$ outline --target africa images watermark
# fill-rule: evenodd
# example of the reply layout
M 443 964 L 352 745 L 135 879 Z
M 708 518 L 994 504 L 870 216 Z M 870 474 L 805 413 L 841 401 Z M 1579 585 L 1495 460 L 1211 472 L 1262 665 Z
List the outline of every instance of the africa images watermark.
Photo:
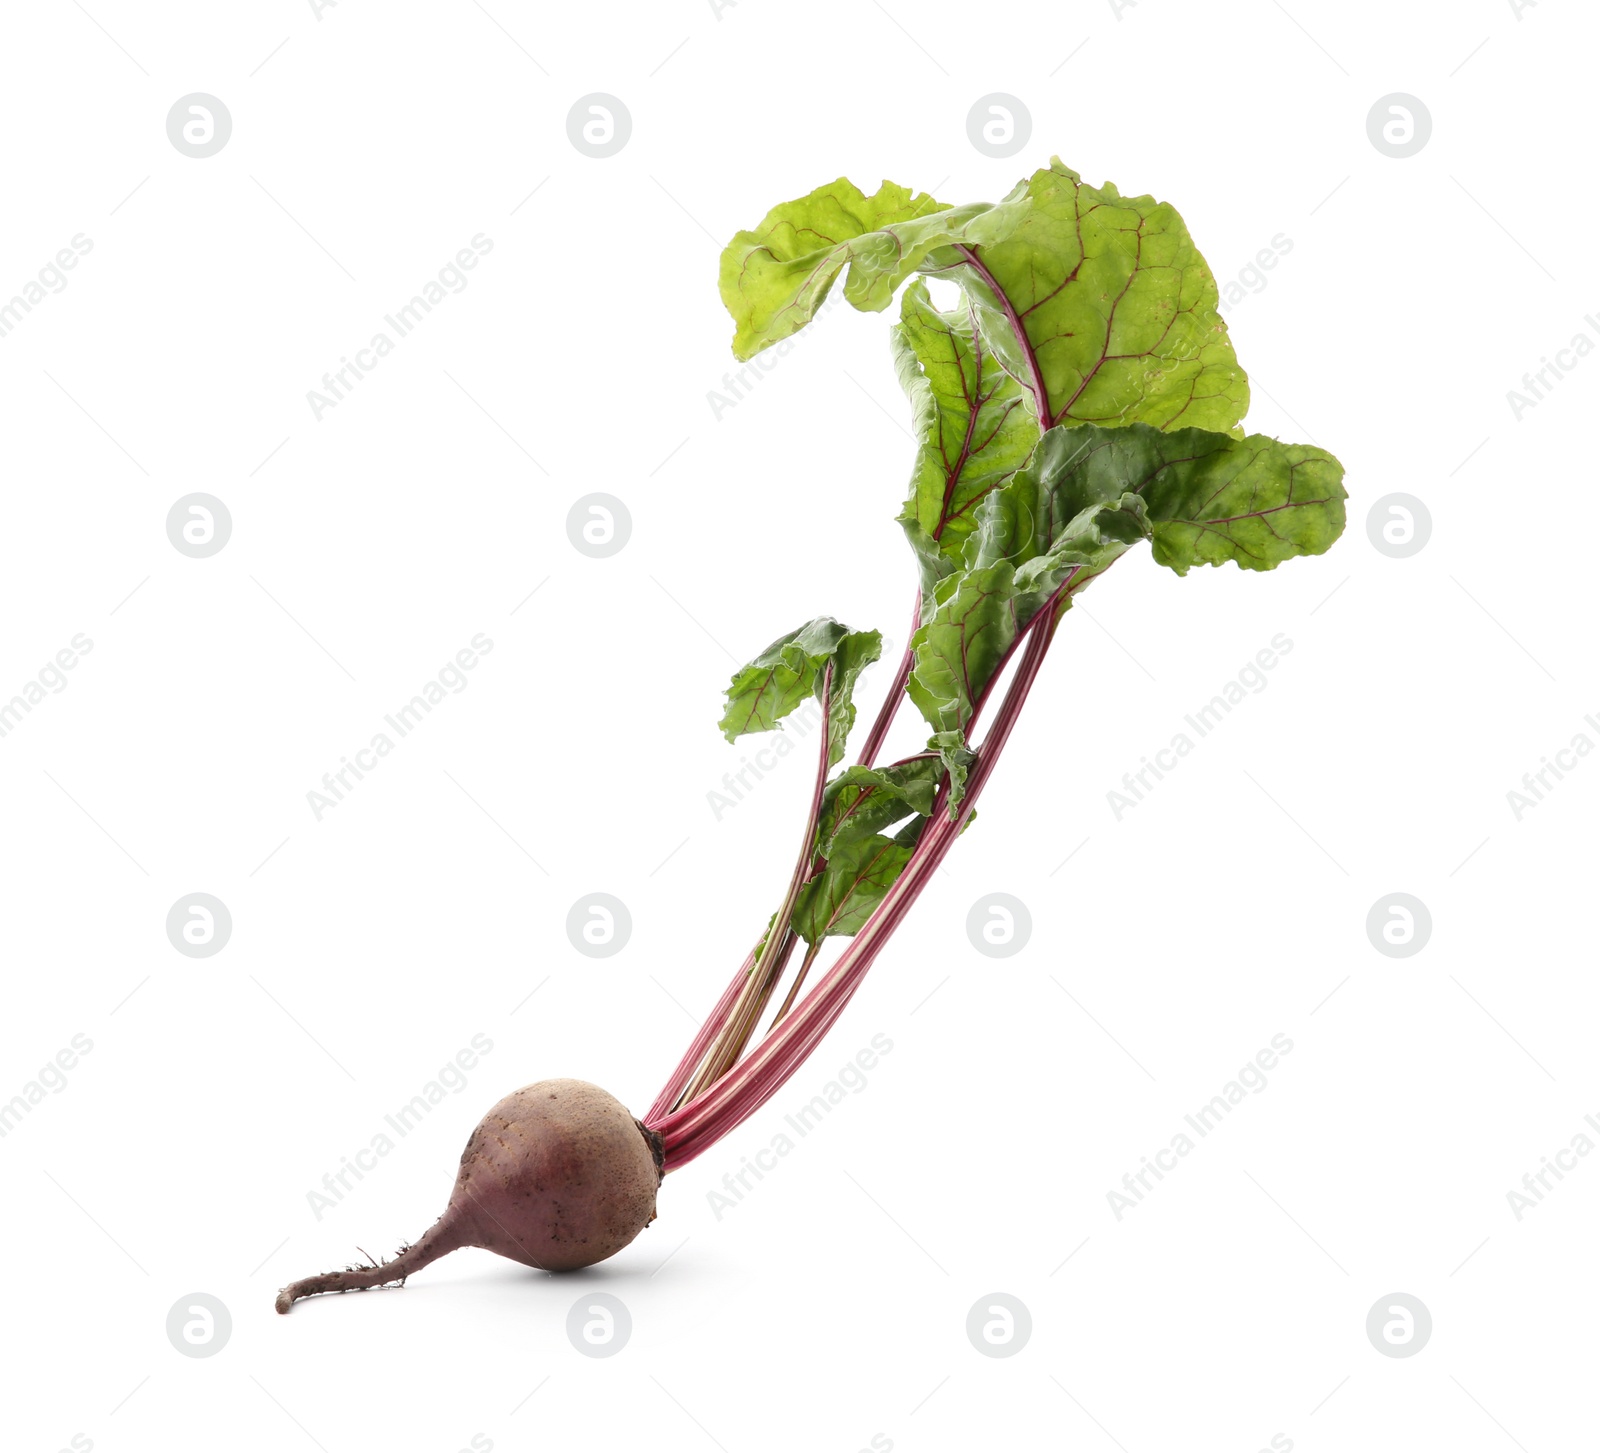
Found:
M 351 1156 L 342 1156 L 340 1168 L 323 1176 L 320 1189 L 308 1190 L 306 1198 L 315 1220 L 319 1221 L 353 1189 L 351 1181 L 359 1182 L 396 1148 L 397 1140 L 406 1138 L 449 1094 L 458 1094 L 468 1086 L 467 1072 L 475 1068 L 494 1048 L 494 1042 L 481 1032 L 472 1036 L 468 1047 L 463 1047 L 407 1102 L 392 1113 L 384 1116 L 385 1124 L 395 1135 L 381 1130 Z
M 0 304 L 0 337 L 8 336 L 36 306 L 41 305 L 50 294 L 57 294 L 65 290 L 69 281 L 67 274 L 93 249 L 94 241 L 81 232 L 71 239 L 69 246 L 61 248 L 52 259 L 9 300 Z
M 450 295 L 464 291 L 470 280 L 467 275 L 493 249 L 494 241 L 481 231 L 473 236 L 470 247 L 462 248 L 405 304 L 383 318 L 392 333 L 379 329 L 365 347 L 356 349 L 354 359 L 342 355 L 340 368 L 323 375 L 320 389 L 308 389 L 306 397 L 315 419 L 320 423 L 324 414 L 346 398 L 358 383 L 432 312 Z
M 862 1093 L 868 1086 L 867 1075 L 895 1046 L 886 1033 L 878 1032 L 822 1089 L 794 1113 L 785 1115 L 784 1122 L 795 1134 L 779 1131 L 768 1144 L 749 1156 L 742 1156 L 740 1168 L 723 1176 L 720 1189 L 707 1190 L 707 1201 L 715 1220 L 719 1220 L 750 1193 L 752 1180 L 759 1182 L 796 1148 L 797 1143 L 815 1130 L 848 1095 Z
M 1280 1032 L 1224 1085 L 1219 1093 L 1194 1113 L 1184 1115 L 1184 1122 L 1200 1140 L 1206 1138 L 1251 1094 L 1262 1094 L 1268 1083 L 1267 1072 L 1277 1067 L 1281 1058 L 1294 1049 L 1293 1041 Z M 1158 1183 L 1196 1148 L 1196 1142 L 1187 1131 L 1179 1131 L 1153 1156 L 1142 1156 L 1140 1168 L 1123 1176 L 1120 1190 L 1114 1188 L 1107 1192 L 1107 1201 L 1115 1220 L 1120 1222 L 1126 1213 L 1136 1208 L 1154 1188 L 1151 1178 Z
M 741 757 L 740 770 L 723 774 L 719 788 L 706 791 L 706 800 L 715 821 L 720 822 L 724 816 L 745 801 L 758 785 L 811 736 L 822 720 L 821 708 L 815 698 L 809 698 L 777 726 L 772 746 L 763 746 Z M 892 638 L 884 636 L 881 643 L 882 656 L 893 658 L 897 648 Z
M 1587 1133 L 1580 1131 L 1573 1136 L 1569 1145 L 1556 1151 L 1554 1156 L 1542 1156 L 1540 1169 L 1522 1176 L 1522 1190 L 1514 1189 L 1507 1192 L 1507 1201 L 1514 1219 L 1520 1223 L 1525 1214 L 1543 1201 L 1546 1194 L 1555 1188 L 1551 1183 L 1552 1176 L 1557 1183 L 1564 1179 L 1566 1173 L 1577 1169 L 1580 1158 L 1588 1156 L 1595 1148 L 1595 1142 Z M 1585 1115 L 1585 1125 L 1600 1135 L 1600 1119 L 1592 1113 Z
M 1542 767 L 1523 774 L 1520 787 L 1507 790 L 1506 798 L 1515 820 L 1520 822 L 1527 811 L 1541 804 L 1549 793 L 1595 749 L 1595 741 L 1586 732 L 1580 731 L 1574 734 L 1567 746 L 1556 749 L 1553 755 L 1541 756 Z M 1584 723 L 1600 735 L 1600 721 L 1593 713 L 1584 717 Z
M 1294 648 L 1293 640 L 1280 632 L 1230 679 L 1212 699 L 1183 720 L 1196 736 L 1181 731 L 1175 734 L 1168 745 L 1141 759 L 1141 768 L 1123 775 L 1120 790 L 1113 788 L 1106 793 L 1107 803 L 1119 823 L 1126 813 L 1142 803 L 1164 777 L 1195 749 L 1198 740 L 1208 736 L 1248 695 L 1262 693 L 1270 683 L 1266 673 L 1274 669 Z
M 780 359 L 789 355 L 800 340 L 794 336 L 757 355 L 736 372 L 722 376 L 722 390 L 709 390 L 705 396 L 715 421 L 720 422 L 723 415 L 745 399 L 764 378 L 777 366 Z M 834 290 L 820 305 L 815 316 L 819 318 L 836 305 L 843 290 Z M 814 336 L 817 330 L 811 328 L 805 336 Z
M 422 687 L 420 692 L 394 713 L 385 716 L 384 721 L 394 732 L 394 738 L 382 730 L 374 734 L 368 745 L 341 759 L 341 767 L 323 775 L 320 791 L 312 788 L 305 794 L 316 821 L 320 823 L 326 812 L 340 805 L 357 784 L 397 747 L 397 739 L 404 739 L 449 695 L 464 692 L 470 683 L 467 676 L 494 647 L 493 641 L 480 631 Z
M 740 804 L 761 780 L 815 731 L 821 720 L 820 705 L 813 699 L 809 699 L 782 723 L 773 746 L 764 746 L 755 751 L 753 759 L 748 755 L 741 757 L 741 769 L 724 775 L 720 784 L 724 790 L 711 789 L 705 794 L 715 822 Z
M 1515 420 L 1520 423 L 1525 413 L 1547 400 L 1558 384 L 1577 368 L 1579 363 L 1596 348 L 1596 343 L 1586 331 L 1579 330 L 1571 338 L 1568 345 L 1555 351 L 1555 357 L 1541 356 L 1541 367 L 1523 375 L 1521 389 L 1507 390 L 1506 398 Z M 1583 321 L 1600 336 L 1600 317 L 1590 314 L 1584 316 Z
M 25 683 L 21 691 L 0 705 L 0 738 L 9 735 L 34 708 L 44 702 L 47 690 L 50 694 L 60 694 L 70 684 L 66 673 L 74 669 L 82 658 L 94 650 L 94 642 L 81 631 L 49 661 L 44 664 L 34 678 Z
M 1234 278 L 1219 281 L 1218 311 L 1227 313 L 1244 301 L 1248 295 L 1263 292 L 1271 281 L 1268 275 L 1293 248 L 1294 240 L 1281 231 L 1271 239 L 1271 245 L 1258 251 L 1253 261 L 1245 265 Z
M 35 1107 L 45 1101 L 46 1093 L 59 1094 L 68 1086 L 67 1073 L 77 1067 L 81 1058 L 93 1051 L 94 1043 L 86 1034 L 76 1033 L 69 1043 L 39 1069 L 33 1078 L 26 1082 L 18 1093 L 0 1104 L 0 1139 L 14 1132 Z

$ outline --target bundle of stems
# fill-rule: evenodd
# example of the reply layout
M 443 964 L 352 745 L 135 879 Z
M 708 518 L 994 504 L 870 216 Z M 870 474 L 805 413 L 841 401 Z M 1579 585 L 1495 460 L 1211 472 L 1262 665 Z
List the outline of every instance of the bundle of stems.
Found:
M 953 814 L 946 810 L 950 783 L 942 781 L 931 818 L 902 874 L 823 977 L 800 999 L 799 993 L 825 939 L 819 938 L 806 952 L 779 1011 L 763 1037 L 746 1053 L 759 1021 L 782 978 L 797 939 L 793 928 L 785 928 L 801 885 L 821 867 L 813 853 L 828 767 L 828 733 L 822 731 L 817 772 L 801 848 L 784 901 L 766 938 L 745 959 L 642 1122 L 662 1136 L 666 1170 L 688 1163 L 752 1115 L 794 1074 L 833 1025 L 964 829 L 1003 751 L 1042 666 L 1070 594 L 1082 580 L 1075 570 L 1012 643 L 1018 666 L 969 769 L 964 796 Z M 902 702 L 913 653 L 908 645 L 896 677 L 857 760 L 870 768 Z M 974 723 L 1003 677 L 1004 661 L 974 705 Z M 826 720 L 830 683 L 824 680 L 823 713 Z

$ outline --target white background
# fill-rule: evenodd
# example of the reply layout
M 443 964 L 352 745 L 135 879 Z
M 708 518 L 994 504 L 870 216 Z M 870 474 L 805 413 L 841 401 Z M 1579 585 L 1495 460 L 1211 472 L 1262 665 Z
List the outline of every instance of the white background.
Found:
M 80 232 L 94 249 L 0 344 L 6 411 L 0 698 L 18 691 L 79 631 L 94 649 L 0 744 L 7 1004 L 0 1035 L 0 1097 L 14 1094 L 77 1033 L 95 1047 L 0 1145 L 6 1233 L 6 1448 L 431 1450 L 654 1446 L 689 1450 L 1068 1448 L 1569 1450 L 1591 1439 L 1600 1157 L 1589 1157 L 1518 1221 L 1506 1196 L 1600 1112 L 1593 1053 L 1592 756 L 1518 822 L 1505 795 L 1600 710 L 1591 638 L 1594 356 L 1517 421 L 1505 393 L 1592 323 L 1594 23 L 1577 4 L 1290 2 L 997 4 L 536 6 L 525 2 L 154 4 L 21 6 L 7 17 L 7 177 L 0 294 L 16 292 Z M 1262 576 L 1122 565 L 1069 618 L 976 824 L 824 1046 L 768 1108 L 662 1187 L 659 1221 L 613 1262 L 561 1280 L 462 1251 L 396 1290 L 270 1309 L 279 1284 L 415 1238 L 443 1207 L 461 1144 L 495 1098 L 553 1074 L 593 1079 L 642 1113 L 782 891 L 808 783 L 798 754 L 718 821 L 706 796 L 755 744 L 724 745 L 713 725 L 732 664 L 818 612 L 903 640 L 914 575 L 894 520 L 911 456 L 882 317 L 833 308 L 747 399 L 715 419 L 706 397 L 733 365 L 714 281 L 720 245 L 770 206 L 841 174 L 991 201 L 1054 152 L 1088 177 L 1174 201 L 1223 282 L 1283 233 L 1293 249 L 1227 319 L 1255 392 L 1250 428 L 1332 448 L 1348 467 L 1350 528 L 1331 554 Z M 1280 631 L 1294 644 L 1269 681 L 1121 822 L 1105 795 Z M 319 822 L 305 796 L 479 631 L 494 649 L 425 724 Z M 305 395 L 479 232 L 494 248 L 446 302 L 319 422 Z M 1266 1084 L 1120 1222 L 1106 1197 L 1277 1033 L 1294 1043 Z M 465 1085 L 319 1220 L 307 1197 L 478 1032 L 495 1045 Z M 720 1219 L 707 1196 L 879 1032 L 894 1046 L 847 1102 Z M 169 907 L 198 890 L 229 905 L 233 938 L 215 958 L 181 957 L 163 932 Z M 629 905 L 633 938 L 613 959 L 583 958 L 566 939 L 568 908 L 598 890 Z M 968 1308 L 996 1290 L 1026 1302 L 1034 1332 L 1013 1358 L 979 1357 L 964 1335 Z M 169 1307 L 202 1290 L 232 1310 L 232 1340 L 213 1358 L 179 1357 L 164 1333 Z M 586 559 L 567 541 L 567 510 L 595 490 L 626 502 L 634 534 L 613 559 Z M 1367 1309 L 1393 1291 L 1421 1298 L 1435 1327 L 1420 1355 L 1387 1359 L 1366 1338 Z M 209 160 L 180 155 L 164 132 L 168 108 L 194 90 L 226 102 L 234 134 Z M 1414 958 L 1384 958 L 1367 940 L 1368 909 L 1398 891 L 1429 905 L 1433 938 Z M 564 1325 L 586 1290 L 619 1295 L 635 1325 L 620 1355 L 580 1357 Z M 167 509 L 193 490 L 227 502 L 233 538 L 205 561 L 167 543 Z M 999 961 L 968 946 L 966 913 L 992 890 L 1030 906 L 1032 941 Z M 1033 139 L 1008 161 L 969 145 L 966 112 L 990 91 L 1025 102 Z M 596 90 L 626 102 L 633 138 L 605 161 L 568 143 L 567 110 Z M 1397 90 L 1427 103 L 1433 139 L 1404 161 L 1368 142 L 1368 109 Z M 1433 537 L 1407 560 L 1368 543 L 1368 510 L 1397 490 L 1427 502 Z

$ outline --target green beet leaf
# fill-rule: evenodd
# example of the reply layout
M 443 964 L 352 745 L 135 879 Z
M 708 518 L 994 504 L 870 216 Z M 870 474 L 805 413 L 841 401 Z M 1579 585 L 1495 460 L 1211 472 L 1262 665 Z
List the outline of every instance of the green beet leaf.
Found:
M 876 769 L 857 765 L 849 767 L 826 785 L 818 828 L 817 853 L 824 858 L 831 857 L 838 847 L 856 838 L 872 835 L 913 815 L 926 817 L 931 814 L 942 767 L 938 758 L 930 755 Z
M 1257 434 L 1237 440 L 1228 434 L 1194 428 L 1168 432 L 1137 424 L 1120 428 L 1060 427 L 1044 434 L 1027 465 L 983 501 L 978 530 L 967 546 L 967 563 L 982 568 L 1003 557 L 1022 565 L 1051 550 L 1063 534 L 1058 521 L 1075 519 L 1094 507 L 1114 505 L 1127 512 L 1133 499 L 1141 500 L 1156 561 L 1183 574 L 1193 563 L 1220 564 L 1230 559 L 1245 569 L 1266 570 L 1294 556 L 1323 553 L 1345 525 L 1342 468 L 1332 454 L 1311 446 L 1288 444 Z
M 977 327 L 970 305 L 945 313 L 934 307 L 924 284 L 917 279 L 902 293 L 901 322 L 891 331 L 898 376 L 911 403 L 918 446 L 909 495 L 899 519 L 918 558 L 924 597 L 931 597 L 935 583 L 959 563 L 963 543 L 976 528 L 976 508 L 985 496 L 1027 460 L 1040 431 L 1019 384 L 1005 371 Z
M 831 618 L 820 617 L 778 639 L 734 675 L 726 692 L 726 707 L 720 726 L 728 742 L 747 734 L 774 729 L 807 699 L 822 700 L 826 667 L 833 666 L 829 694 L 828 745 L 830 766 L 842 759 L 848 735 L 855 718 L 853 691 L 862 670 L 880 657 L 882 639 L 877 631 L 852 632 Z
M 997 203 L 944 207 L 927 196 L 885 182 L 871 198 L 843 178 L 773 209 L 756 230 L 738 233 L 721 256 L 720 291 L 736 324 L 734 351 L 742 360 L 790 335 L 811 319 L 843 269 L 845 299 L 860 310 L 881 311 L 901 284 L 916 271 L 951 279 L 963 287 L 988 345 L 1008 373 L 1029 392 L 1042 427 L 1061 423 L 1148 424 L 1165 429 L 1198 426 L 1226 433 L 1248 409 L 1249 387 L 1218 311 L 1215 280 L 1175 209 L 1148 196 L 1124 197 L 1109 183 L 1096 189 L 1055 158 Z
M 1151 536 L 1145 502 L 1136 492 L 1125 492 L 1105 502 L 1090 502 L 1069 516 L 1064 514 L 1070 492 L 1053 490 L 1047 473 L 1025 468 L 986 500 L 978 534 L 970 541 L 966 552 L 973 568 L 981 571 L 1001 561 L 1015 567 L 1013 581 L 1019 630 L 1065 585 L 1070 583 L 1074 594 L 1135 544 Z
M 861 928 L 905 866 L 915 845 L 872 833 L 840 844 L 823 869 L 801 888 L 791 920 L 795 931 L 810 945 L 827 936 L 852 935 Z
M 1322 449 L 1252 435 L 1240 440 L 1228 439 L 1226 445 L 1188 467 L 1169 467 L 1142 490 L 1155 523 L 1152 551 L 1155 560 L 1182 576 L 1194 564 L 1220 565 L 1230 560 L 1243 569 L 1265 571 L 1295 556 L 1323 554 L 1344 531 L 1346 493 L 1338 460 Z
M 1228 431 L 1243 418 L 1249 403 L 1248 383 L 1216 307 L 1219 294 L 1212 274 L 1175 209 L 1149 196 L 1123 197 L 1111 183 L 1095 189 L 1055 158 L 999 204 L 1022 214 L 988 245 L 944 250 L 923 270 L 957 280 L 974 303 L 981 325 L 1012 374 L 1046 399 L 1041 415 L 1047 426 L 1073 421 L 1109 425 L 1143 422 L 1164 429 L 1192 426 Z
M 977 756 L 968 745 L 964 728 L 935 732 L 930 738 L 928 744 L 930 750 L 938 753 L 940 762 L 949 782 L 948 810 L 953 818 L 964 796 L 969 769 Z
M 979 698 L 1021 630 L 1057 590 L 1100 573 L 1132 545 L 1150 535 L 1143 500 L 1131 491 L 1106 504 L 1091 503 L 1063 522 L 1050 513 L 1055 500 L 1031 472 L 1025 469 L 985 500 L 979 530 L 966 545 L 970 565 L 938 582 L 927 619 L 912 639 L 913 667 L 907 690 L 935 732 L 964 731 Z
M 851 267 L 845 295 L 856 307 L 879 311 L 930 248 L 950 236 L 953 213 L 929 196 L 885 181 L 871 197 L 843 177 L 795 200 L 775 206 L 754 230 L 738 232 L 721 255 L 719 283 L 722 297 L 737 326 L 732 350 L 741 361 L 794 333 L 808 322 L 827 295 L 842 268 Z M 921 221 L 932 214 L 941 219 L 931 227 Z
M 908 694 L 936 733 L 964 732 L 981 692 L 1005 658 L 1018 633 L 1015 566 L 1003 560 L 983 569 L 968 569 L 946 577 L 937 585 L 927 619 L 912 638 L 913 666 L 907 687 Z M 945 753 L 948 743 L 933 748 Z
M 1054 597 L 1063 610 L 1076 592 L 1142 539 L 1151 538 L 1155 560 L 1183 575 L 1193 564 L 1233 561 L 1245 569 L 1266 570 L 1296 555 L 1322 553 L 1338 536 L 1344 525 L 1342 471 L 1336 459 L 1318 448 L 1196 429 L 1167 432 L 1136 423 L 1122 428 L 1058 427 L 1043 435 L 1028 463 L 985 495 L 963 549 L 963 565 L 937 582 L 922 626 L 912 639 L 913 665 L 907 691 L 937 735 L 932 743 L 951 774 L 951 809 L 959 804 L 966 775 L 961 753 L 976 704 L 1021 631 Z

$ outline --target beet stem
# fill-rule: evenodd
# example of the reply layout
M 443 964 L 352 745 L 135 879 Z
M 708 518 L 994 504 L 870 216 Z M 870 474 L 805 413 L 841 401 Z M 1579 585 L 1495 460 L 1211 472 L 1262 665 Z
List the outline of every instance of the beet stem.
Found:
M 673 1074 L 648 1112 L 643 1123 L 650 1124 L 672 1111 L 704 1056 L 705 1052 L 728 1018 L 754 965 L 756 950 L 752 950 L 735 974 L 676 1068 Z
M 818 826 L 830 763 L 832 674 L 832 663 L 824 668 L 820 696 L 822 712 L 818 763 L 811 802 L 797 859 L 781 905 L 764 940 L 756 952 L 754 968 L 699 1072 L 693 1077 L 679 1099 L 679 1108 L 715 1084 L 735 1066 L 758 1026 L 760 1018 L 777 982 L 785 972 L 797 936 L 789 923 L 802 886 L 812 872 Z
M 794 980 L 783 1003 L 768 1028 L 770 1033 L 771 1028 L 788 1014 L 795 1001 L 811 967 L 823 946 L 824 939 L 819 938 L 809 946 Z
M 1021 648 L 1019 668 L 969 773 L 966 795 L 954 821 L 945 819 L 948 784 L 938 793 L 929 827 L 900 877 L 820 983 L 800 1003 L 792 1014 L 777 1021 L 754 1050 L 713 1084 L 683 1101 L 667 1115 L 651 1115 L 645 1123 L 662 1135 L 668 1172 L 698 1156 L 760 1108 L 798 1069 L 846 1007 L 873 962 L 959 836 L 995 766 L 1041 667 L 1069 596 L 1090 578 L 1074 570 L 1015 640 L 1006 657 Z M 975 704 L 968 731 L 975 725 L 1004 668 L 1004 659 Z
M 857 760 L 859 766 L 872 767 L 884 740 L 902 704 L 914 661 L 913 641 L 921 623 L 922 594 L 917 590 L 906 644 L 894 678 L 874 720 Z M 945 522 L 942 518 L 936 536 L 943 529 Z

